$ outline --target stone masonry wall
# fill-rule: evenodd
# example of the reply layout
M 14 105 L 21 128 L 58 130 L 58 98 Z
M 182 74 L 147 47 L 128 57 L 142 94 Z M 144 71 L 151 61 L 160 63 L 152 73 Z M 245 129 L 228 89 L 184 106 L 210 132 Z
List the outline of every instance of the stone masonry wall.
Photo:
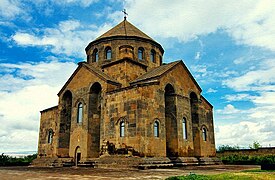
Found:
M 148 69 L 160 66 L 161 64 L 162 58 L 162 54 L 159 48 L 148 42 L 141 41 L 137 39 L 136 40 L 132 39 L 127 39 L 123 40 L 122 39 L 118 40 L 114 40 L 104 41 L 99 43 L 92 46 L 91 47 L 87 53 L 89 54 L 88 63 L 92 63 L 100 66 L 103 64 L 108 63 L 112 61 L 122 59 L 122 57 L 130 57 L 126 52 L 125 56 L 121 54 L 120 48 L 121 46 L 130 45 L 133 49 L 133 60 L 137 61 L 141 61 L 149 67 Z M 99 54 L 99 59 L 98 63 L 93 63 L 91 58 L 92 58 L 92 54 L 94 50 L 94 49 L 98 49 Z M 112 56 L 111 60 L 106 60 L 105 55 L 105 48 L 107 47 L 111 47 L 112 49 Z M 138 57 L 138 48 L 140 47 L 144 48 L 144 60 L 139 60 Z M 156 51 L 156 62 L 151 62 L 150 57 L 150 53 L 152 49 Z
M 114 144 L 116 148 L 120 148 L 126 145 L 131 147 L 138 153 L 142 156 L 149 156 L 154 155 L 161 156 L 165 156 L 165 141 L 162 140 L 165 139 L 165 136 L 161 135 L 153 140 L 151 140 L 153 135 L 153 123 L 155 119 L 159 119 L 161 126 L 160 133 L 165 132 L 163 124 L 163 117 L 162 113 L 156 105 L 157 105 L 154 91 L 154 87 L 150 86 L 144 87 L 137 87 L 122 91 L 108 94 L 106 100 L 106 110 L 104 116 L 104 133 L 101 138 Z M 119 130 L 120 121 L 125 121 L 125 136 L 120 138 L 120 128 Z M 155 150 L 154 147 L 159 147 Z
M 85 68 L 81 68 L 72 80 L 67 86 L 63 93 L 69 90 L 72 94 L 72 105 L 71 128 L 70 143 L 69 152 L 69 156 L 74 158 L 76 148 L 79 147 L 80 149 L 82 158 L 95 157 L 99 157 L 99 151 L 92 151 L 91 145 L 95 143 L 99 144 L 100 140 L 99 135 L 96 137 L 91 135 L 94 130 L 90 128 L 95 128 L 95 121 L 99 122 L 100 121 L 97 116 L 88 117 L 89 105 L 89 95 L 90 89 L 94 83 L 98 82 L 102 88 L 102 95 L 104 98 L 104 94 L 107 89 L 114 89 L 112 85 L 107 84 L 107 83 L 90 72 Z M 77 106 L 80 101 L 83 105 L 83 118 L 82 123 L 77 123 Z M 61 99 L 63 94 L 60 95 L 59 108 L 61 111 L 62 105 Z M 60 151 L 59 155 L 62 155 L 62 151 Z
M 134 63 L 127 61 L 129 60 L 124 60 L 113 66 L 109 66 L 104 68 L 104 73 L 108 74 L 109 75 L 113 78 L 115 79 L 122 84 L 122 87 L 126 87 L 130 85 L 129 82 L 133 81 L 135 79 L 145 73 L 146 73 L 146 69 L 144 66 L 133 64 Z
M 275 153 L 275 147 L 260 147 L 262 148 L 254 149 L 247 149 L 231 150 L 227 150 L 221 153 L 217 153 L 218 158 L 219 157 L 231 155 L 248 155 L 253 156 L 270 155 L 274 155 Z
M 40 126 L 39 140 L 38 147 L 38 157 L 45 157 L 43 156 L 50 157 L 54 157 L 56 154 L 57 140 L 58 142 L 57 133 L 57 128 L 58 110 L 56 105 L 55 107 L 54 107 L 41 111 Z M 52 143 L 48 143 L 48 139 L 49 133 L 48 135 L 50 128 L 53 132 L 52 140 Z
M 191 115 L 190 98 L 189 96 L 191 92 L 195 92 L 199 98 L 200 96 L 200 91 L 194 83 L 188 74 L 181 65 L 177 65 L 174 69 L 167 73 L 160 79 L 161 85 L 160 83 L 160 88 L 164 89 L 169 82 L 174 88 L 177 95 L 176 101 L 177 109 L 177 113 L 178 133 L 179 155 L 182 156 L 188 155 L 189 156 L 195 156 L 194 147 L 193 136 L 199 137 L 202 145 L 201 149 L 195 149 L 200 156 L 211 156 L 215 155 L 214 133 L 213 124 L 212 108 L 208 107 L 210 106 L 204 102 L 200 102 L 199 111 L 199 122 L 200 120 L 199 126 L 205 125 L 208 130 L 208 140 L 202 143 L 202 132 L 200 128 L 197 134 L 193 135 L 192 132 L 192 124 Z M 182 140 L 182 118 L 185 117 L 187 121 L 187 140 Z

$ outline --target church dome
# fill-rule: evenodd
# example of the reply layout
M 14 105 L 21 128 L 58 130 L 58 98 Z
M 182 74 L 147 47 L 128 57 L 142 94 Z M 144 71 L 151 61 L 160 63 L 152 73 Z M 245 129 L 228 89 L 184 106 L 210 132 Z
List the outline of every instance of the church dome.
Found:
M 125 18 L 123 21 L 91 42 L 89 44 L 85 49 L 87 56 L 87 60 L 89 64 L 94 63 L 101 65 L 119 60 L 124 58 L 128 58 L 140 63 L 144 64 L 149 67 L 153 67 L 160 66 L 162 62 L 162 58 L 164 51 L 161 45 L 129 22 Z
M 124 20 L 116 26 L 105 33 L 96 39 L 96 40 L 104 38 L 114 37 L 125 36 L 129 36 L 142 38 L 147 39 L 153 41 L 154 41 L 153 39 L 144 33 L 136 27 L 126 20 Z

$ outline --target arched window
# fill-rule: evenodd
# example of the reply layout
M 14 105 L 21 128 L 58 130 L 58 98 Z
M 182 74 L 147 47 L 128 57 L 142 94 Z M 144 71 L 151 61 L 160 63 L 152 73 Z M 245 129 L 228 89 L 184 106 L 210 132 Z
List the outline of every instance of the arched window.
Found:
M 156 59 L 156 52 L 153 50 L 151 50 L 150 56 L 150 60 L 155 63 L 156 62 L 155 57 Z
M 125 135 L 125 124 L 123 120 L 121 123 L 120 121 L 120 137 L 124 137 Z
M 97 62 L 99 58 L 98 53 L 98 49 L 95 49 L 93 52 L 93 62 Z
M 83 107 L 82 103 L 80 103 L 78 104 L 77 115 L 77 123 L 82 123 L 83 115 Z
M 144 50 L 141 46 L 139 49 L 138 47 L 138 58 L 139 60 L 143 60 L 144 58 Z
M 160 122 L 156 121 L 154 123 L 154 137 L 159 137 L 159 123 Z
M 186 120 L 184 117 L 182 123 L 183 135 L 183 139 L 187 139 L 187 125 Z
M 53 139 L 53 130 L 51 128 L 48 132 L 48 143 L 51 144 Z
M 107 47 L 105 50 L 105 57 L 108 61 L 109 60 L 112 58 L 112 51 L 110 47 Z
M 203 141 L 207 141 L 207 132 L 206 128 L 202 128 L 202 135 Z

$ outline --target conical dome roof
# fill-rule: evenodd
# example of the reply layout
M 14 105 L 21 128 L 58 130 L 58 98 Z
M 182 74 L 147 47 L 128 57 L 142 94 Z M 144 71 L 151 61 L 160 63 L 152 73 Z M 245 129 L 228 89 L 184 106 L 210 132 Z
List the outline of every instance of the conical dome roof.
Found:
M 103 42 L 107 40 L 114 40 L 123 39 L 123 40 L 130 39 L 128 40 L 133 39 L 142 40 L 143 42 L 147 42 L 146 41 L 158 47 L 162 53 L 163 55 L 164 51 L 161 45 L 146 34 L 133 25 L 125 19 L 124 20 L 114 27 L 97 38 L 93 41 L 89 43 L 87 47 L 85 49 L 86 53 L 90 48 L 90 47 L 101 42 Z
M 118 36 L 126 36 L 139 37 L 150 40 L 155 42 L 152 38 L 147 35 L 140 30 L 125 19 L 120 23 L 102 35 L 95 40 L 97 40 L 105 38 L 113 37 Z

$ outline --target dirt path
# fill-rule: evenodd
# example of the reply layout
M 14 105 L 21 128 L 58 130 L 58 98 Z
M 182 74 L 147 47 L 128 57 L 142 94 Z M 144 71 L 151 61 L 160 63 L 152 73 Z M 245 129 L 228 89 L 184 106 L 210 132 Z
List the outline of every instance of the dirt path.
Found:
M 256 169 L 261 167 L 257 166 L 253 166 L 219 165 L 213 166 L 190 166 L 182 168 L 172 169 L 151 169 L 147 170 L 125 169 L 118 169 L 80 168 L 74 168 L 76 167 L 68 168 L 48 168 L 26 167 L 0 167 L 0 180 L 26 180 L 57 179 L 65 180 L 72 179 L 103 180 L 113 179 L 111 180 L 121 179 L 137 180 L 146 179 L 150 180 L 159 179 L 164 179 L 171 176 L 186 175 L 191 173 L 200 174 L 215 174 L 227 172 L 236 172 L 247 169 Z

